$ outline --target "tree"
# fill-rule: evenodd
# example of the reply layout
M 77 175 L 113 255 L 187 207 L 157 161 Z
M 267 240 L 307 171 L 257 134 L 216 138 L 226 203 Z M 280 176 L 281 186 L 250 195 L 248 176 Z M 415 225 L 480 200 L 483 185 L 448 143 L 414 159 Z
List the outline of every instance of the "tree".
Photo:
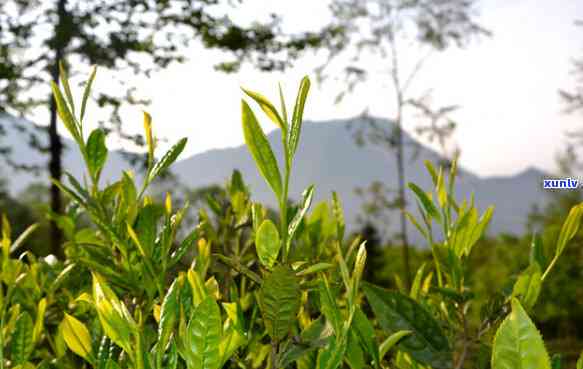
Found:
M 457 106 L 434 107 L 430 100 L 430 93 L 412 94 L 410 90 L 412 83 L 416 80 L 421 69 L 434 51 L 443 51 L 453 46 L 464 47 L 474 36 L 490 34 L 474 20 L 475 0 L 334 0 L 331 8 L 334 16 L 333 27 L 343 29 L 343 43 L 340 48 L 333 50 L 328 61 L 319 71 L 329 68 L 330 62 L 347 50 L 356 54 L 344 68 L 347 90 L 340 93 L 338 101 L 348 92 L 353 91 L 356 85 L 364 81 L 374 73 L 373 68 L 386 67 L 394 97 L 394 110 L 391 127 L 382 126 L 374 120 L 366 120 L 369 124 L 359 129 L 358 135 L 373 143 L 394 151 L 397 164 L 397 199 L 400 216 L 400 235 L 405 273 L 405 281 L 408 286 L 411 282 L 411 273 L 409 263 L 409 245 L 407 231 L 405 192 L 406 175 L 404 165 L 404 146 L 402 130 L 404 125 L 406 109 L 412 109 L 428 119 L 430 123 L 420 132 L 428 132 L 444 138 L 451 134 L 454 123 L 448 116 Z M 415 50 L 419 56 L 410 65 L 404 66 L 404 50 Z M 370 63 L 372 67 L 366 64 L 364 56 L 375 59 L 376 63 Z
M 16 115 L 25 115 L 36 109 L 49 108 L 48 121 L 48 145 L 42 145 L 36 132 L 31 132 L 33 147 L 47 153 L 50 157 L 48 166 L 50 178 L 61 179 L 63 143 L 57 132 L 57 108 L 49 89 L 49 81 L 59 84 L 59 66 L 71 76 L 86 70 L 88 64 L 98 65 L 114 73 L 148 74 L 165 67 L 171 63 L 185 61 L 183 51 L 192 40 L 198 40 L 207 48 L 225 51 L 230 58 L 216 66 L 220 70 L 233 73 L 242 63 L 249 62 L 263 70 L 280 70 L 286 67 L 307 48 L 321 46 L 333 41 L 337 32 L 330 28 L 317 33 L 286 35 L 280 30 L 278 17 L 266 22 L 246 26 L 235 23 L 227 14 L 233 5 L 229 0 L 95 0 L 91 1 L 75 0 L 8 0 L 0 2 L 0 109 Z M 119 94 L 101 93 L 96 99 L 99 106 L 112 114 L 109 122 L 100 122 L 101 127 L 114 131 L 120 138 L 140 144 L 142 138 L 126 134 L 121 128 L 120 107 L 126 104 L 147 103 L 137 97 L 133 88 L 120 82 Z M 62 235 L 56 224 L 52 223 L 52 253 L 62 257 L 61 243 Z M 63 205 L 58 188 L 54 185 L 50 188 L 51 208 L 54 213 L 61 213 Z

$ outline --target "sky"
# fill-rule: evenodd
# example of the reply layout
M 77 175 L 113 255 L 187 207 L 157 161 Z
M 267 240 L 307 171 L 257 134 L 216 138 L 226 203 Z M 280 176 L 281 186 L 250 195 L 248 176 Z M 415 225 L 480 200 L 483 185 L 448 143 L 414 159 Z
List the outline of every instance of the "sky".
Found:
M 557 90 L 573 87 L 571 60 L 575 57 L 583 57 L 583 27 L 575 27 L 574 20 L 583 18 L 583 1 L 569 0 L 485 0 L 478 3 L 478 22 L 493 33 L 492 38 L 482 38 L 463 50 L 455 49 L 432 55 L 414 84 L 420 88 L 431 87 L 436 102 L 461 106 L 454 116 L 459 125 L 453 140 L 461 150 L 461 165 L 481 176 L 512 175 L 533 166 L 549 171 L 556 170 L 556 155 L 564 149 L 566 131 L 583 127 L 583 115 L 565 115 Z M 186 53 L 189 60 L 137 81 L 138 91 L 153 100 L 148 110 L 153 116 L 155 130 L 172 142 L 186 135 L 190 140 L 182 158 L 211 149 L 236 146 L 243 143 L 240 115 L 241 86 L 260 92 L 277 102 L 277 83 L 282 82 L 288 105 L 292 103 L 300 80 L 305 74 L 314 78 L 314 68 L 320 59 L 318 55 L 308 55 L 284 73 L 261 73 L 247 66 L 234 76 L 213 71 L 212 67 L 221 57 L 220 53 L 205 50 L 194 44 Z M 333 102 L 342 85 L 338 81 L 311 88 L 304 119 L 318 121 L 354 117 L 366 108 L 375 116 L 389 119 L 394 113 L 390 101 L 392 92 L 388 86 L 388 75 L 381 74 L 360 86 L 339 104 Z M 294 31 L 317 29 L 328 16 L 327 1 L 303 0 L 245 0 L 243 9 L 235 14 L 242 20 L 254 19 L 275 12 L 283 16 L 284 28 Z M 141 125 L 141 109 L 131 108 L 123 113 L 129 131 L 140 131 Z M 98 77 L 93 89 L 108 89 L 107 77 Z M 405 121 L 405 129 L 413 134 L 416 121 Z M 267 131 L 274 129 L 272 124 L 263 124 Z

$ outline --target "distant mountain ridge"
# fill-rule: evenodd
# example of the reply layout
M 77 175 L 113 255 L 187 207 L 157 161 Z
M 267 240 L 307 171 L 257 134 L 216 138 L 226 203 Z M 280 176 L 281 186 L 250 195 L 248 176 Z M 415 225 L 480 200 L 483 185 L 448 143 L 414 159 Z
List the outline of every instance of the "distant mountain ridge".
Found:
M 396 165 L 393 153 L 385 151 L 373 145 L 358 146 L 346 126 L 347 120 L 304 123 L 300 145 L 295 160 L 290 188 L 290 198 L 297 200 L 304 189 L 311 184 L 316 184 L 315 201 L 329 199 L 333 190 L 339 193 L 346 215 L 347 224 L 354 230 L 357 215 L 361 210 L 361 200 L 353 190 L 357 187 L 366 187 L 373 181 L 381 181 L 391 188 L 396 188 Z M 496 206 L 489 234 L 497 234 L 503 232 L 519 234 L 523 232 L 528 214 L 534 204 L 545 205 L 547 197 L 542 189 L 542 179 L 547 174 L 533 167 L 514 176 L 482 178 L 460 167 L 457 182 L 457 196 L 469 197 L 472 190 L 476 196 L 476 203 L 482 212 L 490 203 Z M 242 145 L 237 147 L 211 150 L 177 161 L 172 170 L 181 182 L 192 188 L 225 183 L 234 169 L 238 169 L 244 174 L 244 179 L 251 189 L 254 199 L 276 207 L 273 195 L 260 176 L 246 147 Z M 431 149 L 421 145 L 417 152 L 417 161 L 407 160 L 405 170 L 407 181 L 415 183 L 426 190 L 432 187 L 431 180 L 422 163 L 426 160 L 436 163 L 441 156 Z M 32 163 L 42 162 L 43 158 L 29 149 L 17 132 L 11 132 L 5 138 L 0 137 L 0 145 L 6 144 L 6 138 L 15 149 L 18 159 Z M 113 181 L 128 166 L 119 152 L 111 152 L 103 176 L 104 182 Z M 83 173 L 81 158 L 72 142 L 68 141 L 63 165 L 77 177 Z M 10 175 L 9 190 L 14 193 L 22 190 L 35 179 L 29 174 Z M 267 135 L 277 157 L 281 157 L 282 149 L 278 130 Z M 405 156 L 408 160 L 413 154 L 413 147 L 405 146 Z M 393 232 L 397 224 L 397 218 L 395 213 L 389 228 Z M 412 205 L 415 200 L 407 189 L 407 201 Z M 416 231 L 410 227 L 414 240 L 419 241 Z M 0 117 L 0 124 L 6 123 L 6 118 Z M 415 140 L 406 134 L 405 141 Z M 47 181 L 42 177 L 36 180 Z M 413 205 L 410 210 L 415 213 Z

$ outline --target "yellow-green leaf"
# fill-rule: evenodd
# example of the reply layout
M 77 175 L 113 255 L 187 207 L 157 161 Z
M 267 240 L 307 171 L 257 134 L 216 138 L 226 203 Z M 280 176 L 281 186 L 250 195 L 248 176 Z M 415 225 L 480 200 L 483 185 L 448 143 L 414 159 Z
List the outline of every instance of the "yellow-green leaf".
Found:
M 153 163 L 154 157 L 154 149 L 155 149 L 153 136 L 152 129 L 152 120 L 150 114 L 144 111 L 143 113 L 144 117 L 143 122 L 146 138 L 146 142 L 148 147 L 148 162 L 150 165 Z
M 91 352 L 92 350 L 90 333 L 84 324 L 69 314 L 66 313 L 62 322 L 62 330 L 64 339 L 69 349 L 78 355 L 91 362 Z
M 275 193 L 278 199 L 281 197 L 282 189 L 282 181 L 281 176 L 277 162 L 269 143 L 254 114 L 246 102 L 242 99 L 242 122 L 245 141 L 254 159 L 261 174 Z
M 287 133 L 287 129 L 286 125 L 284 121 L 280 116 L 277 110 L 273 104 L 264 96 L 256 92 L 251 91 L 244 88 L 241 89 L 250 97 L 257 102 L 257 103 L 269 118 L 269 119 L 282 129 L 285 135 Z
M 310 87 L 310 80 L 306 75 L 301 81 L 297 96 L 295 103 L 292 117 L 288 148 L 289 152 L 289 156 L 293 158 L 298 146 L 301 129 L 303 121 L 303 117 L 305 106 L 305 104 Z
M 259 259 L 264 266 L 271 268 L 277 259 L 281 246 L 279 233 L 276 226 L 271 220 L 268 219 L 263 221 L 256 234 L 255 245 L 256 243 L 256 248 Z
M 47 301 L 46 298 L 42 298 L 39 302 L 37 306 L 37 314 L 35 323 L 33 331 L 33 341 L 34 343 L 38 342 L 44 326 L 44 317 L 47 305 Z
M 512 311 L 501 324 L 496 333 L 494 340 L 492 351 L 492 369 L 505 369 L 526 368 L 547 369 L 551 368 L 550 360 L 541 336 L 534 324 L 522 307 L 520 303 L 515 297 L 511 299 Z

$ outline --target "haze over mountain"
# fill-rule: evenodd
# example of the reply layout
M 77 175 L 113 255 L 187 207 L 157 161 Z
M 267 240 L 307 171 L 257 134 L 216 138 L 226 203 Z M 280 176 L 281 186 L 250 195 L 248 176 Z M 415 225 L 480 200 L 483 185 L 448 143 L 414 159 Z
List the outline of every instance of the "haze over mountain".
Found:
M 356 219 L 361 210 L 362 199 L 354 191 L 356 187 L 365 187 L 374 181 L 381 181 L 391 188 L 395 188 L 397 179 L 394 155 L 374 145 L 358 146 L 346 126 L 347 120 L 304 123 L 301 143 L 296 155 L 289 195 L 295 200 L 299 199 L 302 191 L 310 184 L 316 184 L 315 201 L 329 199 L 333 190 L 338 192 L 342 201 L 348 225 L 353 229 L 357 225 Z M 473 191 L 476 195 L 476 202 L 481 212 L 491 203 L 497 207 L 488 233 L 495 234 L 503 232 L 521 234 L 524 230 L 527 215 L 534 204 L 542 205 L 548 200 L 541 186 L 545 172 L 532 168 L 513 176 L 481 178 L 461 167 L 457 181 L 457 196 L 468 196 Z M 212 150 L 183 159 L 173 165 L 173 172 L 184 185 L 194 188 L 214 184 L 224 184 L 234 169 L 238 169 L 244 174 L 244 179 L 251 189 L 254 199 L 276 207 L 274 196 L 261 178 L 246 147 L 242 145 L 238 147 Z M 425 159 L 435 163 L 441 158 L 437 153 L 423 145 L 415 149 L 412 144 L 405 147 L 407 181 L 415 183 L 425 189 L 431 188 L 431 181 L 422 164 Z M 0 146 L 9 142 L 14 151 L 15 157 L 22 162 L 40 164 L 46 159 L 26 146 L 26 137 L 18 131 L 9 131 L 8 135 L 0 139 Z M 47 182 L 44 174 L 38 179 L 27 173 L 7 174 L 8 169 L 4 168 L 2 177 L 7 178 L 9 191 L 15 195 L 33 181 Z M 122 170 L 128 167 L 120 152 L 111 152 L 103 176 L 103 182 L 110 182 L 117 178 Z M 67 140 L 68 149 L 64 157 L 64 164 L 68 171 L 79 177 L 83 174 L 81 158 L 73 143 Z M 278 130 L 267 135 L 277 157 L 281 157 L 282 149 Z M 389 229 L 389 234 L 395 232 L 397 223 L 395 211 Z M 415 229 L 410 229 L 414 241 L 420 241 Z M 408 190 L 407 200 L 414 205 L 414 199 Z M 11 118 L 0 118 L 3 127 Z M 406 136 L 405 142 L 413 142 L 413 138 Z M 412 162 L 413 150 L 418 154 Z M 409 207 L 414 212 L 414 206 Z

